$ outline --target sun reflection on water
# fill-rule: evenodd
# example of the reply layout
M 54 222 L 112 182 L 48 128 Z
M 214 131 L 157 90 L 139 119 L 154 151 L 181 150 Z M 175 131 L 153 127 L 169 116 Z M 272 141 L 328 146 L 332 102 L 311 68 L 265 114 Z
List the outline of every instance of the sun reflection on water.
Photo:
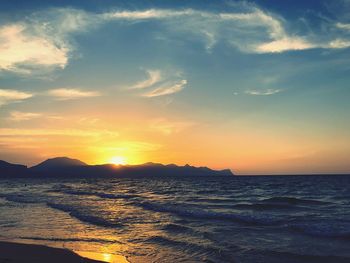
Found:
M 74 251 L 74 252 L 83 257 L 95 260 L 111 263 L 130 263 L 125 257 L 121 255 L 117 255 L 109 253 L 101 253 L 85 251 Z

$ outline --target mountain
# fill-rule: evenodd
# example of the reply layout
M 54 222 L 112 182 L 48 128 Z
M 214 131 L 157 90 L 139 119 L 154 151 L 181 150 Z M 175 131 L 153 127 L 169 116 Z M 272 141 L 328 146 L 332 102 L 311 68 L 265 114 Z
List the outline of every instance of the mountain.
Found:
M 44 161 L 37 165 L 30 168 L 32 170 L 38 171 L 41 170 L 45 170 L 56 169 L 56 168 L 60 169 L 68 167 L 87 166 L 87 164 L 77 159 L 73 159 L 66 157 L 55 157 L 57 158 L 52 158 Z
M 170 175 L 174 176 L 178 175 L 191 176 L 198 176 L 219 175 L 225 175 L 223 176 L 234 175 L 229 169 L 221 170 L 213 170 L 206 167 L 196 167 L 188 165 L 182 166 L 178 166 L 174 164 L 165 165 L 157 163 L 147 163 L 142 165 L 133 165 L 121 166 L 119 169 L 121 173 L 124 172 L 128 174 L 141 175 L 143 174 L 148 175 Z
M 0 160 L 0 177 L 15 176 L 19 176 L 26 175 L 27 173 L 27 167 L 23 165 L 15 164 L 13 164 Z
M 147 163 L 139 165 L 115 165 L 111 164 L 97 165 L 89 165 L 76 159 L 72 159 L 67 157 L 58 157 L 56 158 L 49 159 L 37 165 L 27 169 L 25 166 L 21 166 L 21 175 L 24 175 L 32 177 L 57 177 L 61 178 L 74 177 L 101 177 L 105 176 L 112 177 L 124 177 L 131 176 L 135 177 L 142 176 L 207 176 L 213 175 L 228 176 L 234 175 L 229 169 L 223 170 L 213 170 L 206 167 L 196 167 L 188 165 L 182 166 L 178 166 L 174 164 L 165 165 L 157 163 Z M 3 169 L 0 165 L 0 175 L 7 173 L 5 164 Z M 19 169 L 17 173 L 11 173 L 11 175 L 19 174 Z

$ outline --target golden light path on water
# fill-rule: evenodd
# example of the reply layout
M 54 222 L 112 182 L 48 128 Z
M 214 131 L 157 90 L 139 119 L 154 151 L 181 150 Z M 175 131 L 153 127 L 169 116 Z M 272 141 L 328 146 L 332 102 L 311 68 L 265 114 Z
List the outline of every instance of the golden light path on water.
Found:
M 129 263 L 125 256 L 119 255 L 108 253 L 101 253 L 85 251 L 77 251 L 75 250 L 74 252 L 83 257 L 95 260 L 111 263 Z

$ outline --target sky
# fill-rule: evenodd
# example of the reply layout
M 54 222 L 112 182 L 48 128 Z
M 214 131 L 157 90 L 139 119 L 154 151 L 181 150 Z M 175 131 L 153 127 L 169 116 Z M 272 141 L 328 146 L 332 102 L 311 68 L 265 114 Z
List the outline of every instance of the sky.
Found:
M 0 1 L 0 159 L 14 163 L 22 163 L 30 166 L 54 156 L 69 156 L 91 164 L 114 163 L 139 164 L 151 161 L 167 164 L 206 166 L 216 169 L 230 168 L 235 174 L 279 174 L 350 173 L 350 0 L 317 0 L 303 1 L 295 0 L 217 1 L 199 0 L 178 1 L 54 0 L 50 1 L 24 0 Z

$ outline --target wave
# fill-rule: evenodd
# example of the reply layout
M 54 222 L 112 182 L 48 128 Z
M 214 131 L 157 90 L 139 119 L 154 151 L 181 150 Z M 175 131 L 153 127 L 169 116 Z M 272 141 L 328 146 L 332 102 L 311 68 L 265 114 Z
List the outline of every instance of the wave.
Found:
M 0 194 L 0 197 L 4 198 L 8 201 L 14 202 L 17 203 L 29 204 L 41 202 L 35 198 L 28 196 L 20 194 L 14 194 L 10 193 L 12 194 Z
M 264 199 L 263 200 L 253 203 L 239 203 L 232 206 L 232 208 L 237 209 L 261 210 L 268 210 L 291 209 L 295 209 L 299 207 L 300 208 L 308 207 L 309 208 L 313 205 L 322 205 L 329 204 L 331 203 L 327 202 L 316 200 L 303 199 L 291 197 L 274 197 L 270 198 Z
M 0 223 L 0 227 L 5 228 L 13 228 L 18 226 L 18 223 L 12 222 L 8 223 L 10 222 L 3 222 L 5 223 Z
M 228 252 L 221 248 L 217 247 L 213 245 L 207 245 L 181 240 L 182 241 L 172 239 L 162 236 L 153 236 L 144 241 L 147 243 L 154 243 L 158 245 L 165 246 L 173 248 L 181 249 L 181 251 L 185 251 L 190 254 L 192 258 L 196 258 L 202 262 L 235 262 L 232 256 Z
M 115 240 L 102 239 L 94 238 L 53 238 L 37 237 L 33 237 L 27 236 L 29 237 L 19 237 L 19 239 L 28 240 L 46 241 L 63 242 L 87 242 L 104 243 L 120 243 L 119 241 Z
M 220 197 L 214 198 L 204 198 L 198 197 L 196 198 L 190 197 L 186 199 L 186 201 L 200 203 L 212 203 L 216 204 L 221 203 L 229 203 L 229 204 L 234 202 L 234 200 L 230 198 L 218 198 Z
M 266 210 L 283 209 L 289 209 L 292 207 L 289 205 L 281 204 L 275 203 L 277 204 L 261 203 L 255 203 L 253 204 L 237 204 L 232 206 L 232 208 L 241 209 L 261 210 Z
M 350 262 L 350 258 L 349 257 L 330 255 L 318 255 L 306 254 L 302 254 L 286 251 L 263 250 L 256 249 L 252 249 L 248 251 L 248 252 L 255 255 L 262 255 L 260 256 L 264 258 L 269 262 L 276 262 L 293 263 L 297 262 L 318 263 L 328 263 L 332 262 L 341 263 L 346 263 Z M 268 259 L 265 258 L 267 257 Z
M 273 198 L 264 199 L 260 202 L 267 203 L 275 203 L 279 204 L 296 205 L 318 205 L 329 204 L 329 202 L 322 201 L 316 200 L 304 199 L 292 197 L 271 197 Z
M 92 195 L 91 192 L 79 190 L 65 190 L 61 191 L 57 191 L 57 192 L 61 192 L 66 194 L 77 195 L 83 195 L 81 196 L 88 195 Z
M 158 236 L 151 236 L 153 237 L 149 237 L 145 242 L 151 243 L 155 243 L 163 245 L 174 246 L 180 246 L 184 248 L 190 245 L 196 245 L 184 241 L 180 241 L 167 238 L 168 237 Z
M 177 235 L 195 237 L 201 239 L 202 241 L 205 240 L 211 240 L 212 238 L 212 236 L 210 232 L 204 231 L 190 227 L 178 224 L 173 223 L 169 223 L 162 226 L 161 229 L 171 235 Z
M 60 192 L 66 194 L 81 196 L 96 196 L 105 199 L 127 199 L 139 197 L 138 195 L 132 194 L 113 194 L 90 191 L 78 190 L 66 189 L 62 189 L 64 190 L 56 190 L 56 192 Z
M 14 207 L 17 205 L 12 202 L 8 200 L 4 197 L 3 197 L 0 196 L 1 199 L 2 197 L 2 200 L 0 199 L 2 201 L 4 201 L 0 203 L 0 208 L 5 207 Z
M 263 215 L 261 214 L 257 215 L 249 214 L 238 214 L 218 212 L 213 211 L 203 210 L 195 208 L 184 207 L 183 205 L 167 204 L 155 203 L 147 202 L 143 202 L 138 204 L 138 205 L 147 210 L 159 212 L 166 212 L 175 214 L 179 216 L 183 216 L 187 217 L 203 219 L 224 220 L 237 221 L 235 222 L 257 225 L 275 225 L 279 224 L 283 222 L 281 219 L 274 217 L 270 215 Z
M 311 236 L 321 237 L 328 238 L 336 238 L 350 240 L 350 224 L 343 224 L 335 222 L 326 222 L 328 223 L 306 224 L 296 224 L 290 225 L 291 229 L 304 234 Z
M 198 190 L 197 189 L 196 194 L 216 194 L 217 192 L 217 190 Z
M 100 193 L 94 193 L 92 194 L 102 198 L 111 199 L 128 199 L 141 197 L 139 195 L 131 194 L 116 194 Z
M 110 221 L 103 218 L 91 215 L 84 214 L 84 213 L 76 209 L 75 207 L 67 205 L 59 204 L 55 203 L 47 202 L 47 206 L 67 213 L 72 217 L 73 217 L 83 222 L 84 222 L 98 226 L 107 227 L 123 227 L 123 224 L 119 222 Z
M 170 224 L 167 224 L 163 226 L 162 227 L 163 230 L 170 232 L 178 233 L 187 232 L 192 232 L 193 230 L 191 228 L 184 226 L 176 224 L 168 223 Z

